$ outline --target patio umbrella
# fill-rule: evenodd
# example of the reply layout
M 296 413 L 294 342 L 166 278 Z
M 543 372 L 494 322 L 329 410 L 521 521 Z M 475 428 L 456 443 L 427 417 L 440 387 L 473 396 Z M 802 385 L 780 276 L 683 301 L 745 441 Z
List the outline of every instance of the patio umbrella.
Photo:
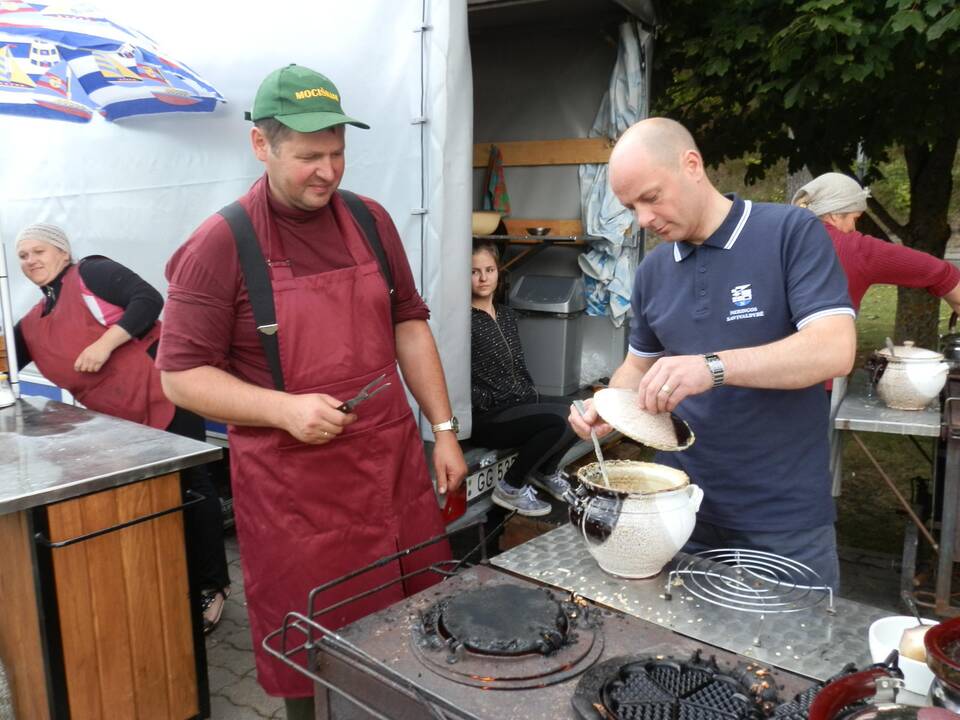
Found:
M 98 111 L 110 121 L 130 116 L 174 112 L 208 112 L 225 99 L 188 67 L 160 50 L 152 40 L 138 31 L 124 27 L 96 13 L 61 5 L 25 2 L 21 0 L 0 0 L 0 113 L 86 122 Z

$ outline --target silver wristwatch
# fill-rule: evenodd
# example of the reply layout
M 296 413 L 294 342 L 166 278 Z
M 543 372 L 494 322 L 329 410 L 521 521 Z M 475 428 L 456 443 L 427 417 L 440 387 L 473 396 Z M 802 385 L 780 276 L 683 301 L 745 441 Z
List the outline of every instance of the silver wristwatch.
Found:
M 713 388 L 716 388 L 724 384 L 725 378 L 725 371 L 723 363 L 717 354 L 706 354 L 703 357 L 712 376 Z
M 449 420 L 430 426 L 434 434 L 443 431 L 452 431 L 455 435 L 459 433 L 459 422 L 456 416 L 452 416 Z

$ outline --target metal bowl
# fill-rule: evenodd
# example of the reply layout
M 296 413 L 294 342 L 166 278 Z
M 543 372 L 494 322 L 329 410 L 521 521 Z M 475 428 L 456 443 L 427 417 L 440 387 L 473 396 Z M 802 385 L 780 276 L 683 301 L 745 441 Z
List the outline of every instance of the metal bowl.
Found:
M 525 229 L 530 236 L 547 236 L 552 228 L 549 227 L 530 227 Z

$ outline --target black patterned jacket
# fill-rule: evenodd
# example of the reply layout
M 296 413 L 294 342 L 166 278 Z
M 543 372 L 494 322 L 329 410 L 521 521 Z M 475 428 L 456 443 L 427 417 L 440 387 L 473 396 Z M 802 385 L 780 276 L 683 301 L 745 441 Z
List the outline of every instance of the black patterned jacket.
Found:
M 481 310 L 472 308 L 471 347 L 471 382 L 473 413 L 479 414 L 537 400 L 538 395 L 526 366 L 514 312 L 506 306 L 496 305 L 497 321 Z

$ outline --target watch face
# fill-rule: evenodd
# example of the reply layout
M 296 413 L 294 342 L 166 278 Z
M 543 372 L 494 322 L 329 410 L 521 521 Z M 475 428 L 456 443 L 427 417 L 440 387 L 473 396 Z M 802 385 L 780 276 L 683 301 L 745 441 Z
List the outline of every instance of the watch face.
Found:
M 458 434 L 460 430 L 459 422 L 457 417 L 453 416 L 450 420 L 451 428 L 455 434 Z

